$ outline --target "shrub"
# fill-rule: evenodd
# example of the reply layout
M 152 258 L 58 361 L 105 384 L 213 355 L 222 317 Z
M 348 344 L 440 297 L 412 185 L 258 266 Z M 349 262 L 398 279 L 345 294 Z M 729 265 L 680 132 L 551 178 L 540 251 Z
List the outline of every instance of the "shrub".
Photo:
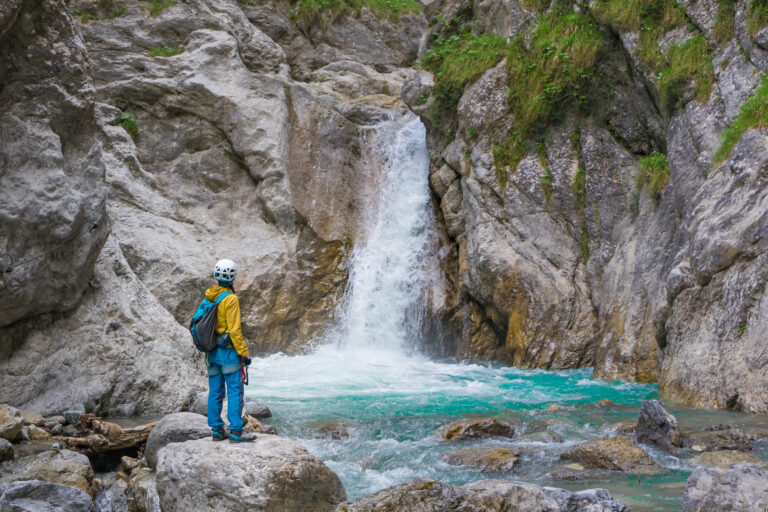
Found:
M 133 115 L 128 113 L 123 113 L 120 118 L 121 124 L 126 131 L 133 139 L 138 135 L 139 131 L 138 125 L 136 119 Z
M 162 46 L 154 48 L 148 51 L 147 54 L 150 57 L 169 57 L 180 54 L 183 51 L 176 45 L 171 46 Z
M 719 163 L 728 158 L 735 146 L 746 131 L 752 128 L 761 128 L 768 127 L 768 74 L 764 74 L 758 87 L 752 95 L 741 107 L 739 113 L 730 126 L 726 129 L 721 138 L 721 144 L 714 156 L 714 162 Z
M 177 4 L 177 0 L 157 0 L 149 2 L 148 7 L 149 12 L 152 17 L 156 17 L 160 15 L 162 11 L 169 7 L 173 6 Z
M 651 197 L 658 198 L 669 180 L 668 164 L 667 155 L 655 152 L 639 160 L 639 172 L 636 179 L 638 188 L 648 184 L 648 192 Z

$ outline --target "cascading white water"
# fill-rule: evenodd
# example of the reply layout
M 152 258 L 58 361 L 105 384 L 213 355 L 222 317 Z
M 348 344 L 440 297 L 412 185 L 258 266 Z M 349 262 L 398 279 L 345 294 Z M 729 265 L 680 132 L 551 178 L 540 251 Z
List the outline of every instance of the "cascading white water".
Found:
M 429 206 L 428 177 L 429 158 L 425 142 L 425 128 L 416 116 L 412 114 L 396 118 L 379 125 L 368 143 L 371 150 L 377 152 L 376 158 L 383 167 L 384 179 L 374 217 L 365 229 L 363 242 L 356 245 L 351 258 L 349 282 L 342 308 L 339 325 L 333 330 L 328 341 L 340 348 L 350 349 L 375 347 L 397 351 L 412 347 L 418 338 L 424 306 L 423 301 L 424 291 L 431 281 L 428 248 L 434 220 Z

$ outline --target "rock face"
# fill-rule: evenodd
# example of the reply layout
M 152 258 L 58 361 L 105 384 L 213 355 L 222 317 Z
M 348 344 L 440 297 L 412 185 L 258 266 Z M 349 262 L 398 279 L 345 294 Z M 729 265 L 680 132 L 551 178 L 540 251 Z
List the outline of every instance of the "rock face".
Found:
M 16 512 L 65 512 L 96 512 L 96 507 L 88 494 L 81 490 L 71 486 L 35 480 L 16 482 L 9 484 L 0 484 L 0 510 L 6 510 Z
M 454 421 L 441 429 L 441 434 L 444 440 L 451 441 L 460 441 L 465 439 L 478 438 L 503 437 L 513 438 L 515 434 L 514 424 L 494 418 L 468 418 Z
M 588 468 L 627 472 L 635 474 L 656 474 L 664 472 L 663 468 L 656 464 L 646 452 L 633 444 L 630 440 L 624 437 L 605 437 L 582 443 L 566 451 L 561 455 L 561 459 L 573 460 Z
M 338 477 L 321 462 L 309 454 L 301 445 L 288 439 L 260 434 L 254 443 L 242 444 L 218 443 L 208 440 L 200 440 L 169 444 L 159 451 L 157 469 L 157 485 L 162 511 L 173 512 L 201 509 L 213 511 L 239 511 L 244 509 L 268 511 L 277 510 L 329 511 L 345 498 L 345 491 Z
M 635 433 L 637 442 L 655 445 L 666 450 L 673 450 L 678 447 L 682 446 L 683 440 L 676 418 L 665 410 L 657 400 L 645 400 L 642 405 Z
M 378 492 L 338 506 L 335 512 L 361 512 L 410 510 L 428 512 L 448 511 L 483 512 L 491 510 L 500 510 L 538 512 L 588 512 L 630 512 L 622 502 L 614 500 L 608 491 L 595 489 L 572 493 L 564 490 L 519 482 L 507 482 L 492 480 L 479 481 L 461 486 L 453 486 L 440 481 L 416 479 Z
M 185 412 L 187 413 L 177 413 L 165 416 L 152 430 L 148 436 L 145 451 L 145 456 L 148 463 L 151 468 L 155 469 L 158 461 L 158 453 L 161 448 L 170 443 L 183 442 L 189 440 L 202 439 L 211 436 L 211 428 L 208 426 L 206 417 L 196 413 Z
M 723 469 L 703 467 L 696 469 L 689 478 L 686 484 L 682 505 L 682 512 L 719 512 L 743 510 L 764 510 L 768 505 L 768 473 L 757 465 L 739 464 L 730 469 Z

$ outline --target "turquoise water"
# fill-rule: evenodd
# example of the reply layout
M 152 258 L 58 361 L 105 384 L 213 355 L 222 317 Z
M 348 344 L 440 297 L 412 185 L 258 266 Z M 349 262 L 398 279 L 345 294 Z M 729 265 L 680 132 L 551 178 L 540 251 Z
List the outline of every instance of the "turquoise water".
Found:
M 577 490 L 592 487 L 606 487 L 636 510 L 678 510 L 685 480 L 692 469 L 684 455 L 675 456 L 648 449 L 654 459 L 670 472 L 650 478 L 607 472 L 595 479 L 572 482 L 550 480 L 545 474 L 562 465 L 560 453 L 579 442 L 615 433 L 613 425 L 618 422 L 636 422 L 641 400 L 657 397 L 657 386 L 593 380 L 589 369 L 565 371 L 532 371 L 494 365 L 436 362 L 420 357 L 373 349 L 343 350 L 324 346 L 314 354 L 292 357 L 277 355 L 253 361 L 247 393 L 266 402 L 275 416 L 269 421 L 281 434 L 298 440 L 340 476 L 350 500 L 415 477 L 435 478 L 457 484 L 488 478 L 520 480 Z M 509 446 L 521 451 L 521 458 L 511 475 L 488 474 L 464 467 L 451 466 L 439 460 L 441 454 L 461 446 Z M 492 416 L 511 421 L 518 425 L 516 439 L 495 439 L 455 443 L 442 441 L 436 430 L 451 421 L 466 416 Z M 765 417 L 718 411 L 705 411 L 669 406 L 683 427 L 701 427 L 725 422 L 749 428 L 762 428 L 767 425 Z M 319 437 L 316 422 L 339 421 L 348 425 L 350 437 L 337 440 Z M 548 432 L 557 434 L 564 442 L 541 442 L 541 436 Z M 542 410 L 552 402 L 564 407 L 555 413 Z M 607 398 L 615 405 L 602 408 L 594 403 Z M 755 452 L 764 458 L 767 454 L 762 445 Z

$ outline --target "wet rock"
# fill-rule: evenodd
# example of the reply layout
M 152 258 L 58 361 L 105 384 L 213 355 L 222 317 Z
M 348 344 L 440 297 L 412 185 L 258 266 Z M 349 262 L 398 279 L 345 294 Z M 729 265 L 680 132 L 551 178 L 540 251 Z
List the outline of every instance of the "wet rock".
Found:
M 277 435 L 278 433 L 276 428 L 272 426 L 266 426 L 262 424 L 259 420 L 253 417 L 248 415 L 243 416 L 244 421 L 244 425 L 243 430 L 248 432 L 255 433 L 263 433 L 268 434 Z
M 465 418 L 453 422 L 442 428 L 440 432 L 444 440 L 451 441 L 457 441 L 474 438 L 482 438 L 503 437 L 512 438 L 515 434 L 515 427 L 511 423 L 493 418 Z
M 199 440 L 168 444 L 159 451 L 157 467 L 157 488 L 160 498 L 160 506 L 164 512 L 178 512 L 201 509 L 224 511 L 240 511 L 244 509 L 323 511 L 330 510 L 345 498 L 345 491 L 337 476 L 299 444 L 288 439 L 269 435 L 261 435 L 252 443 L 243 444 L 215 443 L 210 440 Z
M 642 405 L 635 433 L 637 442 L 644 443 L 657 446 L 665 450 L 670 451 L 682 446 L 683 442 L 683 437 L 675 417 L 667 412 L 657 400 L 645 400 Z
M 602 408 L 614 407 L 615 405 L 611 400 L 607 399 L 601 399 L 591 404 L 593 407 Z
M 553 404 L 550 404 L 545 407 L 545 411 L 550 412 L 556 412 L 562 410 L 561 406 L 555 403 L 551 403 Z
M 608 491 L 601 489 L 594 489 L 573 493 L 565 490 L 520 482 L 510 482 L 495 480 L 485 480 L 456 487 L 440 481 L 421 479 L 415 479 L 338 506 L 334 512 L 370 512 L 386 510 L 410 510 L 428 512 L 459 510 L 467 512 L 484 512 L 492 510 L 505 510 L 563 512 L 570 511 L 619 512 L 630 512 L 622 502 L 613 499 Z
M 0 417 L 0 438 L 13 442 L 18 437 L 22 430 L 23 424 L 17 417 L 7 416 Z
M 82 490 L 71 486 L 37 480 L 15 482 L 8 484 L 0 484 L 0 510 L 18 512 L 56 512 L 60 511 L 75 512 L 96 512 L 96 508 L 90 496 Z
M 69 450 L 64 449 L 59 451 L 55 450 L 50 450 L 39 453 L 18 458 L 11 463 L 9 473 L 4 473 L 0 479 L 0 483 L 4 483 L 27 480 L 40 480 L 75 487 L 93 495 L 90 483 L 93 476 L 93 470 L 88 459 L 85 455 Z
M 506 473 L 510 473 L 519 459 L 519 452 L 511 449 L 498 447 L 490 448 L 477 447 L 445 452 L 439 459 L 451 465 L 460 466 L 467 466 L 475 468 L 483 472 Z
M 727 512 L 739 510 L 760 511 L 768 509 L 768 471 L 758 466 L 741 463 L 729 469 L 724 469 L 709 467 L 701 467 L 696 469 L 687 480 L 681 508 L 682 512 Z
M 693 463 L 697 465 L 703 465 L 714 466 L 723 469 L 728 469 L 733 464 L 740 463 L 744 463 L 762 465 L 762 461 L 756 457 L 739 451 L 731 450 L 715 450 L 717 451 L 706 452 L 699 454 L 692 459 Z
M 312 437 L 323 438 L 328 438 L 336 440 L 348 439 L 350 435 L 350 429 L 354 426 L 350 423 L 338 420 L 318 420 L 310 423 L 306 426 L 310 429 Z
M 23 440 L 28 441 L 47 441 L 51 439 L 50 434 L 45 430 L 39 427 L 33 425 L 30 425 L 23 427 L 20 435 Z
M 65 420 L 67 424 L 73 425 L 78 422 L 81 415 L 85 414 L 85 407 L 82 405 L 78 405 L 63 411 L 61 415 Z
M 156 473 L 145 467 L 135 469 L 132 473 L 125 491 L 126 499 L 126 504 L 129 512 L 151 512 L 159 509 L 159 498 L 156 485 Z
M 14 456 L 14 452 L 13 445 L 8 440 L 0 438 L 0 462 L 11 460 L 13 460 Z
M 272 416 L 270 409 L 262 401 L 245 395 L 243 413 L 254 417 L 258 419 L 265 419 Z M 188 411 L 194 413 L 206 416 L 207 414 L 208 392 L 204 392 L 197 394 L 188 408 Z M 225 418 L 228 405 L 225 399 L 222 412 L 222 417 Z
M 591 470 L 587 470 L 582 464 L 576 463 L 569 463 L 571 464 L 566 464 L 542 475 L 541 478 L 545 480 L 560 481 L 576 481 L 585 479 L 594 476 L 595 472 Z
M 557 433 L 550 430 L 545 430 L 543 431 L 530 433 L 519 437 L 520 442 L 548 443 L 562 443 L 564 439 L 561 435 Z
M 208 426 L 206 417 L 201 415 L 189 412 L 183 412 L 165 416 L 152 430 L 148 436 L 145 451 L 145 455 L 147 462 L 152 469 L 156 468 L 158 457 L 158 451 L 167 444 L 205 438 L 211 436 L 211 428 Z
M 628 439 L 624 437 L 605 437 L 581 443 L 561 454 L 561 459 L 571 460 L 580 463 L 588 468 L 627 472 L 628 473 L 648 475 L 661 473 L 665 471 L 661 466 L 657 465 L 643 449 L 635 445 Z
M 691 431 L 687 430 L 683 431 L 683 446 L 697 452 L 713 451 L 718 450 L 729 450 L 750 451 L 752 436 L 739 429 L 733 428 L 728 428 L 724 430 L 696 431 Z
M 621 435 L 631 436 L 634 437 L 636 432 L 636 423 L 623 422 L 619 422 L 613 424 L 609 426 L 607 430 L 615 433 Z

